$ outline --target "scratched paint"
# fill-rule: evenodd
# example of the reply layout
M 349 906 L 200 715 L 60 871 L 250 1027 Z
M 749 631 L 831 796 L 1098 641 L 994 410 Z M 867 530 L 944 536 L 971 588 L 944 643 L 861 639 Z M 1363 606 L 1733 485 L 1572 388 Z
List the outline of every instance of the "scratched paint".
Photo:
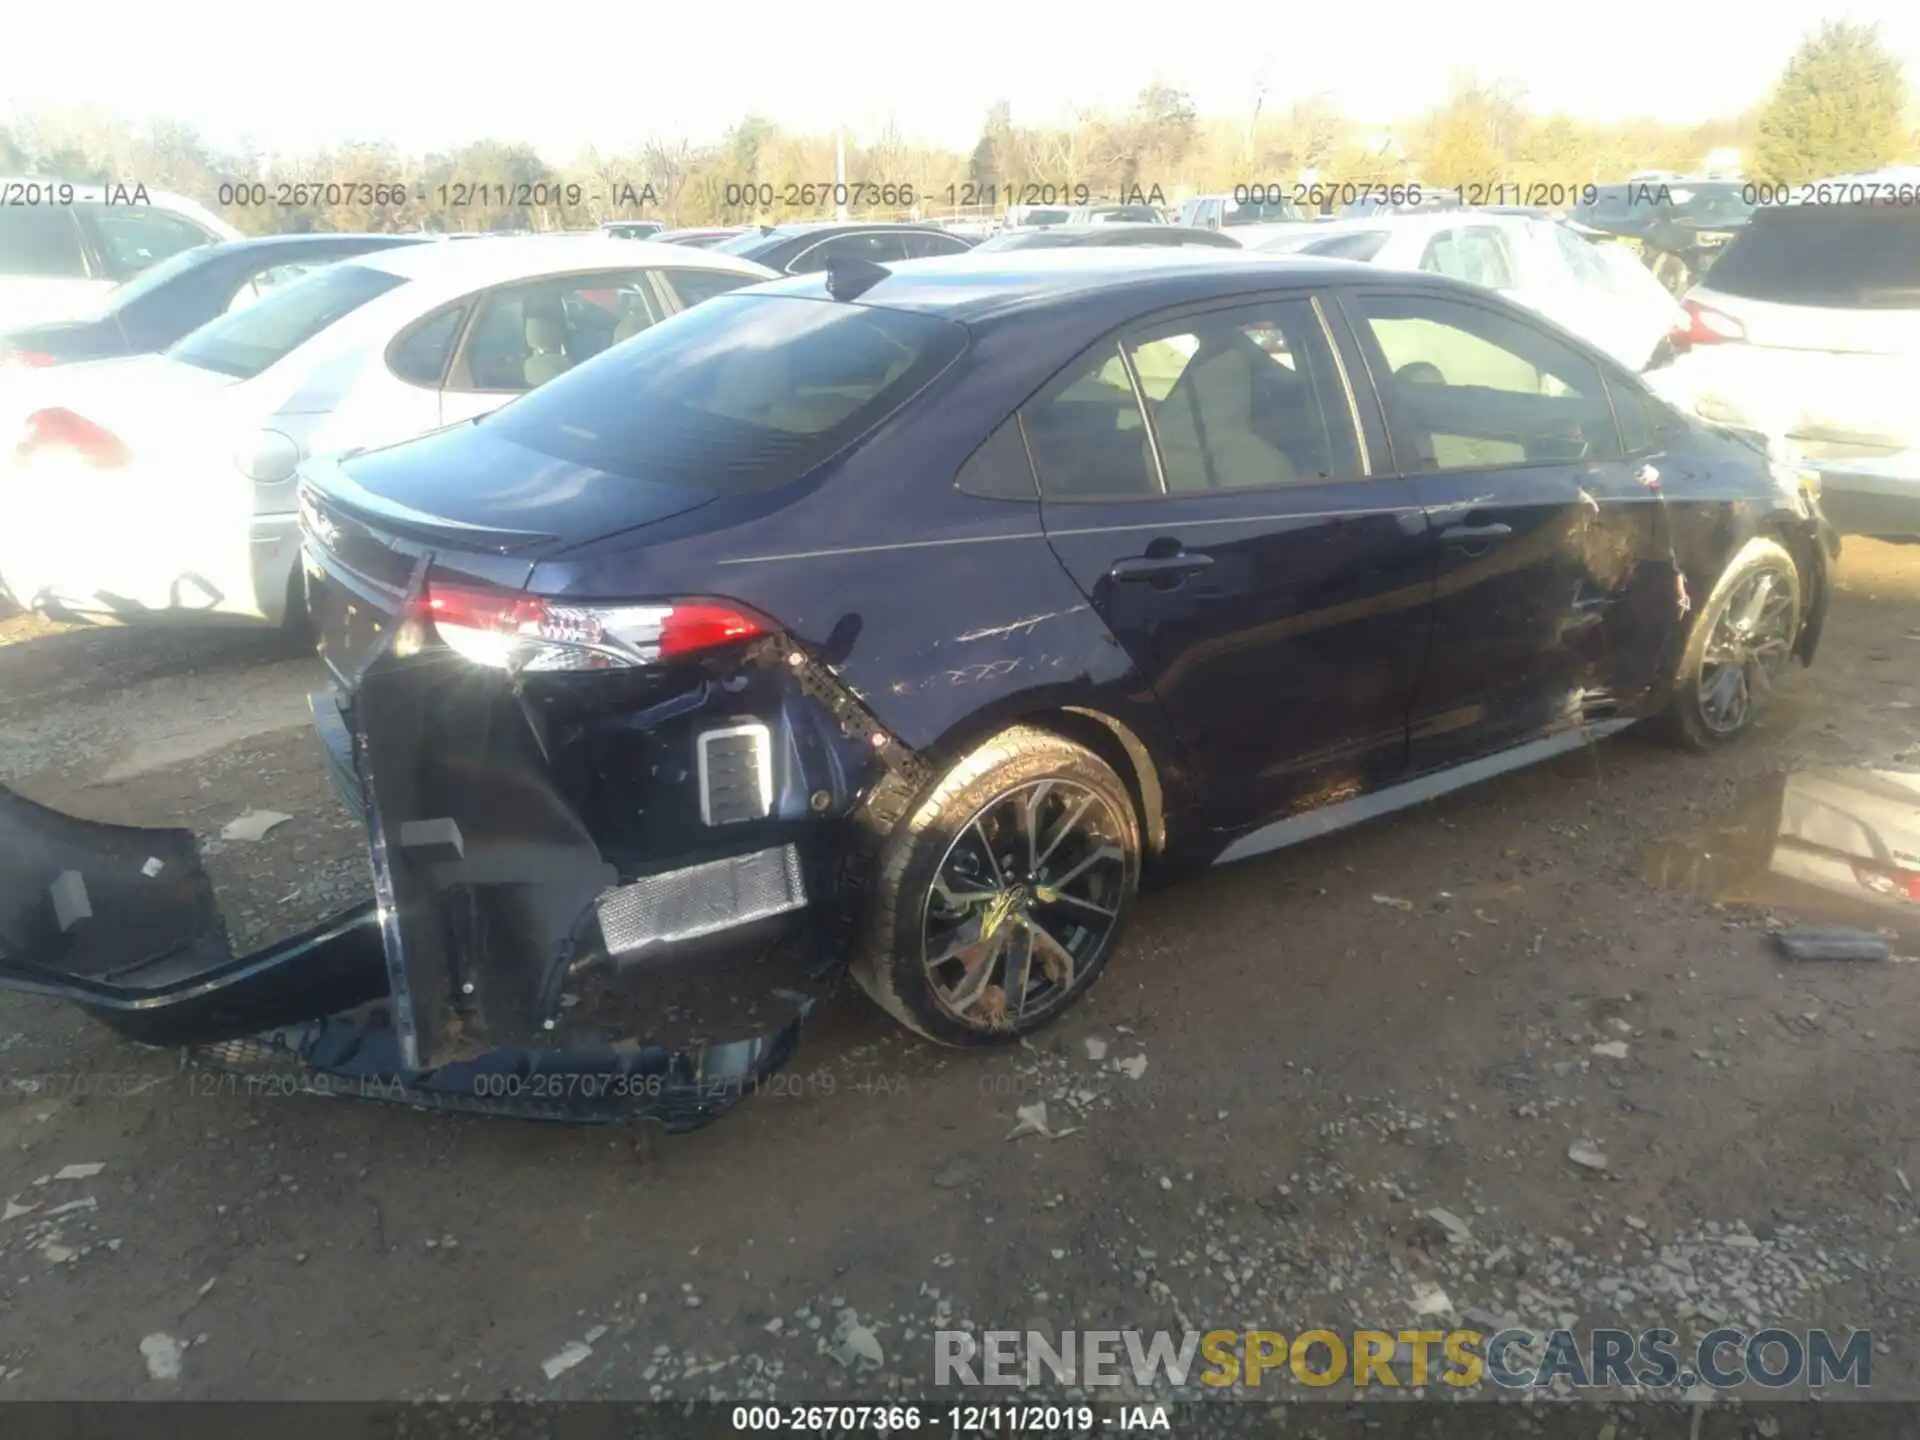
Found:
M 965 643 L 992 638 L 1029 634 L 1038 626 L 1048 621 L 1063 618 L 1087 609 L 1083 604 L 1063 610 L 1028 617 L 1008 624 L 964 633 L 955 637 L 953 643 Z

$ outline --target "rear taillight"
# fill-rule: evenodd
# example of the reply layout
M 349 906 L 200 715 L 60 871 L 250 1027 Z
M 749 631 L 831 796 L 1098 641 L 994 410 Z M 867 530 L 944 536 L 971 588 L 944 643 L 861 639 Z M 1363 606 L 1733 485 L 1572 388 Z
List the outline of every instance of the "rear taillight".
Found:
M 578 605 L 534 596 L 435 581 L 430 577 L 420 604 L 420 618 L 429 621 L 444 644 L 473 663 L 517 672 L 623 668 L 680 658 L 769 634 L 770 622 L 726 601 L 703 599 L 626 604 Z
M 1732 317 L 1692 300 L 1684 300 L 1681 306 L 1682 313 L 1676 320 L 1670 337 L 1677 346 L 1690 346 L 1706 344 L 1745 341 L 1746 334 L 1743 324 Z
M 56 357 L 40 352 L 15 349 L 0 350 L 0 370 L 11 368 L 42 368 L 57 364 Z
M 74 460 L 98 471 L 124 467 L 131 454 L 120 439 L 93 422 L 69 410 L 56 408 L 38 411 L 29 417 L 15 448 L 16 458 L 23 461 Z

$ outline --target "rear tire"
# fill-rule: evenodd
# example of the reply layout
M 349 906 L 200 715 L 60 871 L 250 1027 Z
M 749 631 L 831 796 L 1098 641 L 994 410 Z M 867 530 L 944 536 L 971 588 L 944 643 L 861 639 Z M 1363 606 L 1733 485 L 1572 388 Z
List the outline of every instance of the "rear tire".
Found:
M 1802 583 L 1790 552 L 1773 539 L 1757 537 L 1746 544 L 1726 568 L 1708 600 L 1698 609 L 1664 718 L 1668 737 L 1694 752 L 1717 749 L 1745 735 L 1766 709 L 1781 675 L 1786 671 L 1802 621 Z
M 289 578 L 283 615 L 278 631 L 274 649 L 291 656 L 311 653 L 315 649 L 316 637 L 307 603 L 307 595 L 304 571 L 297 563 Z
M 1017 726 L 1000 733 L 952 767 L 881 846 L 874 894 L 851 970 L 872 998 L 903 1024 L 935 1042 L 963 1048 L 1009 1044 L 1050 1024 L 1092 986 L 1116 947 L 1138 890 L 1141 847 L 1138 817 L 1125 785 L 1107 764 L 1086 748 L 1036 727 Z

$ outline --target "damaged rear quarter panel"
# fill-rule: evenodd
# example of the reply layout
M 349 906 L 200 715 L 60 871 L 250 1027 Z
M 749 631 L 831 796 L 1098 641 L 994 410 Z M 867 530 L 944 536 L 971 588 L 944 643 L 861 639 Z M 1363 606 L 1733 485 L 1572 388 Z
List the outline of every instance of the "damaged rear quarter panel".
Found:
M 1087 339 L 1042 320 L 998 322 L 947 375 L 854 448 L 809 477 L 770 494 L 725 496 L 679 523 L 580 547 L 537 566 L 529 588 L 544 594 L 582 597 L 710 595 L 741 601 L 777 621 L 826 666 L 898 741 L 939 767 L 1006 724 L 1074 706 L 1109 716 L 1139 736 L 1169 789 L 1169 809 L 1183 800 L 1185 761 L 1156 698 L 1053 553 L 1042 530 L 1039 501 L 986 499 L 960 492 L 953 482 L 966 461 L 1019 404 L 1083 349 Z

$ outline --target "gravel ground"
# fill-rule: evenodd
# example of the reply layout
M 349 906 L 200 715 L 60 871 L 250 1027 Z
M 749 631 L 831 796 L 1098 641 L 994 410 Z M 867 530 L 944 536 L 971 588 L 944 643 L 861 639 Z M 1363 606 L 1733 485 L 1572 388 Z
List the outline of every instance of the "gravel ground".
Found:
M 1760 891 L 1722 894 L 1674 856 L 1726 852 L 1754 787 L 1805 769 L 1920 769 L 1920 550 L 1851 542 L 1822 660 L 1792 680 L 1763 732 L 1728 754 L 1687 758 L 1633 735 L 1394 818 L 1147 897 L 1125 949 L 1083 1007 L 1027 1046 L 987 1056 L 942 1052 L 902 1033 L 855 993 L 835 998 L 778 1084 L 706 1132 L 675 1138 L 427 1114 L 357 1101 L 249 1094 L 52 1004 L 0 995 L 0 1398 L 913 1397 L 931 1390 L 934 1329 L 1240 1328 L 1667 1325 L 1687 1338 L 1722 1324 L 1875 1330 L 1874 1394 L 1912 1398 L 1920 1127 L 1920 968 L 1905 964 L 1792 965 L 1773 954 L 1764 931 L 1801 916 Z M 74 632 L 19 617 L 0 623 L 0 780 L 88 817 L 193 827 L 243 946 L 332 912 L 366 891 L 358 834 L 325 784 L 300 703 L 320 671 L 251 637 Z M 253 807 L 291 816 L 255 843 L 218 840 L 223 825 Z M 1920 954 L 1920 933 L 1894 909 L 1895 931 L 1896 954 Z

